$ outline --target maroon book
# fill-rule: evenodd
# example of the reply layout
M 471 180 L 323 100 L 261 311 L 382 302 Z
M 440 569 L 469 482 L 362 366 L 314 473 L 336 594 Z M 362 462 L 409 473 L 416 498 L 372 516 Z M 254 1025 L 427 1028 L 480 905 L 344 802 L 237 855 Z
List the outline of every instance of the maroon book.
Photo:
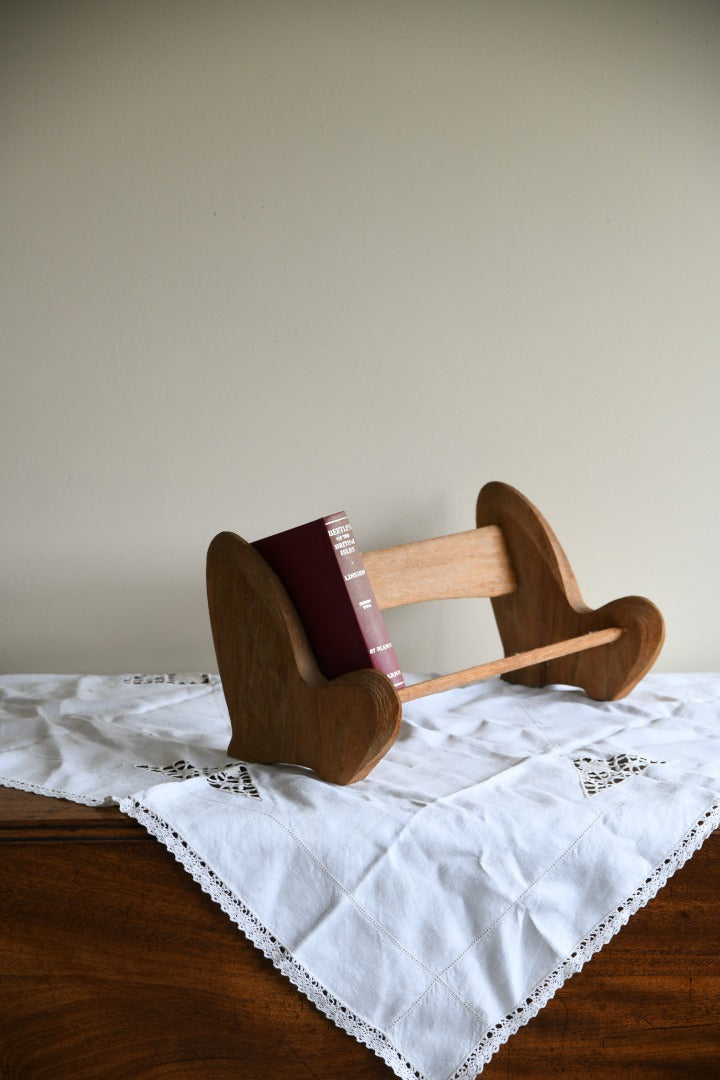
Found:
M 405 683 L 348 518 L 343 511 L 253 542 L 254 546 L 279 577 L 292 601 L 304 626 L 320 670 L 329 679 L 355 670 L 373 668 L 384 673 L 396 688 L 402 688 Z

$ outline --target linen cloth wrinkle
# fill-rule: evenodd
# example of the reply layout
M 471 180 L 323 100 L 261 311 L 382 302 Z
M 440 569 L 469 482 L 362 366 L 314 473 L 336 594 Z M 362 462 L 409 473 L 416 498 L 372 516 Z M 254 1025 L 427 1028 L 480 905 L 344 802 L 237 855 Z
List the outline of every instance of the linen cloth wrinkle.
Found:
M 447 983 L 446 977 L 453 967 L 460 963 L 466 955 L 479 945 L 484 937 L 492 931 L 497 929 L 502 919 L 513 918 L 513 909 L 523 900 L 527 901 L 532 891 L 543 877 L 552 871 L 554 867 L 570 854 L 570 848 L 559 853 L 554 863 L 542 870 L 536 879 L 530 882 L 522 892 L 511 899 L 506 906 L 491 923 L 480 930 L 475 938 L 466 948 L 461 955 L 452 960 L 443 970 L 437 973 L 437 980 Z M 553 942 L 548 939 L 547 928 L 534 922 L 532 908 L 528 902 L 526 912 L 531 925 L 520 931 L 532 938 L 532 931 L 535 931 L 537 939 L 533 947 L 544 955 L 552 955 L 552 945 L 556 949 L 567 947 L 567 942 Z M 571 847 L 577 843 L 599 823 L 604 815 L 600 812 L 587 826 L 584 833 L 574 841 Z M 559 910 L 563 910 L 562 891 L 558 892 Z M 543 949 L 543 944 L 551 947 Z M 529 949 L 527 942 L 524 947 Z
M 649 675 L 621 702 L 594 702 L 572 687 L 528 688 L 493 680 L 406 703 L 398 741 L 365 780 L 347 787 L 331 786 L 300 766 L 245 763 L 228 757 L 229 721 L 218 676 L 194 673 L 174 675 L 0 675 L 0 783 L 95 805 L 115 802 L 160 841 L 245 934 L 328 1018 L 380 1055 L 402 1080 L 472 1080 L 502 1044 L 645 903 L 720 824 L 720 674 Z

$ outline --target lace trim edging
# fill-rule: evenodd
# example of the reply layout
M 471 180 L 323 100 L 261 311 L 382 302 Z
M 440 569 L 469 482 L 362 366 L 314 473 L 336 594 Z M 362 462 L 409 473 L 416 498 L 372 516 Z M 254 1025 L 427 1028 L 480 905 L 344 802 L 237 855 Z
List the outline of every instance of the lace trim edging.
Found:
M 120 803 L 120 810 L 132 817 L 165 846 L 190 875 L 265 956 L 330 1020 L 385 1061 L 401 1080 L 427 1080 L 398 1050 L 382 1032 L 363 1021 L 334 996 L 295 960 L 286 948 L 228 888 L 209 866 L 194 851 L 182 836 L 131 795 Z M 447 1080 L 473 1080 L 505 1042 L 540 1011 L 548 1003 L 569 977 L 576 973 L 627 924 L 632 915 L 645 906 L 702 845 L 720 823 L 720 805 L 713 805 L 691 828 L 677 847 L 645 880 L 628 899 L 607 915 L 577 946 L 570 956 L 544 978 L 521 1005 L 488 1030 L 476 1047 Z
M 576 947 L 569 957 L 545 977 L 520 1006 L 486 1032 L 483 1039 L 448 1080 L 473 1080 L 505 1042 L 540 1011 L 571 976 L 576 973 L 620 931 L 633 915 L 648 903 L 720 825 L 720 805 L 713 805 L 694 824 L 679 844 L 645 880 L 625 902 L 620 904 L 601 921 Z
M 358 1017 L 297 962 L 286 947 L 271 933 L 242 901 L 234 895 L 217 874 L 202 860 L 181 835 L 131 795 L 120 802 L 120 810 L 137 820 L 147 831 L 163 844 L 209 897 L 217 903 L 225 913 L 284 976 L 330 1020 L 385 1061 L 401 1080 L 427 1080 L 421 1073 L 400 1053 L 383 1033 Z
M 35 784 L 15 779 L 0 777 L 0 786 L 29 792 L 50 798 L 63 799 L 71 802 L 94 807 L 112 805 L 116 800 L 106 795 L 102 796 L 82 795 Z

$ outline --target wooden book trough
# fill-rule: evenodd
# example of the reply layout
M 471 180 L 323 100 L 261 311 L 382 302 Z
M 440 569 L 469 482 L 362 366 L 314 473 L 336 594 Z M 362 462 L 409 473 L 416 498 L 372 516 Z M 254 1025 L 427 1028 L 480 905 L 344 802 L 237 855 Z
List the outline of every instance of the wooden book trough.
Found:
M 229 754 L 244 761 L 306 765 L 325 781 L 346 785 L 364 778 L 390 749 L 399 732 L 403 702 L 498 675 L 511 682 L 537 687 L 558 683 L 580 687 L 595 700 L 615 700 L 627 694 L 654 663 L 664 640 L 663 616 L 649 600 L 631 595 L 594 610 L 585 605 L 566 557 L 548 523 L 528 499 L 506 484 L 496 482 L 484 485 L 477 499 L 476 529 L 362 554 L 380 609 L 443 598 L 490 597 L 505 655 L 501 659 L 396 690 L 385 675 L 368 668 L 328 680 L 321 674 L 299 618 L 281 582 L 258 552 L 242 538 L 230 532 L 219 533 L 210 544 L 207 560 L 208 601 L 216 658 L 232 725 Z

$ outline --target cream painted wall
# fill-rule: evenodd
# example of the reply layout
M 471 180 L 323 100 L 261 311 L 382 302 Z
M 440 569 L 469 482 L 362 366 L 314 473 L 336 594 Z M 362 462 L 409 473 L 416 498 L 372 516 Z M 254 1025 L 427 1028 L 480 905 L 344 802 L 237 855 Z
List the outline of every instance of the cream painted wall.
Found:
M 472 527 L 476 490 L 490 478 L 513 482 L 542 508 L 566 548 L 587 601 L 595 605 L 628 592 L 649 595 L 664 609 L 669 627 L 661 670 L 718 670 L 720 397 L 720 7 L 714 3 L 408 0 L 380 2 L 6 2 L 0 15 L 1 456 L 0 671 L 213 671 L 214 661 L 204 598 L 204 554 L 212 534 L 227 527 L 251 538 L 345 507 L 365 549 Z M 406 670 L 445 670 L 491 658 L 499 652 L 487 602 L 395 613 L 390 626 Z

